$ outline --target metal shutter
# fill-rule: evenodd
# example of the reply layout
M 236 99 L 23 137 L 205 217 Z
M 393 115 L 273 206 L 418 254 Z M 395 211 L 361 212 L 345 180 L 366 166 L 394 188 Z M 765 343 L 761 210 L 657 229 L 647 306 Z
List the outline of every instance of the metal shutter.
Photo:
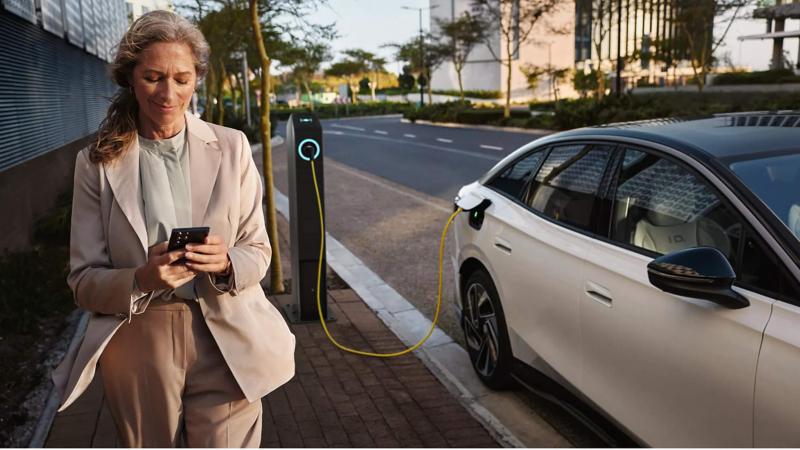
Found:
M 29 22 L 0 8 L 0 171 L 4 170 L 95 132 L 106 113 L 109 103 L 106 99 L 118 89 L 106 76 L 106 62 Z

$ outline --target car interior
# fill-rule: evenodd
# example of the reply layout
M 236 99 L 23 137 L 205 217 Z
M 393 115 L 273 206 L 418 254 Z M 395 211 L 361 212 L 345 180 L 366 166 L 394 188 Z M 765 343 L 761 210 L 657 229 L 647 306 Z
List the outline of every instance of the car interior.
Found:
M 613 236 L 614 240 L 632 245 L 660 254 L 666 254 L 692 247 L 705 246 L 718 248 L 730 261 L 734 261 L 741 226 L 726 209 L 713 192 L 692 175 L 677 165 L 654 155 L 627 149 L 619 175 L 615 198 Z

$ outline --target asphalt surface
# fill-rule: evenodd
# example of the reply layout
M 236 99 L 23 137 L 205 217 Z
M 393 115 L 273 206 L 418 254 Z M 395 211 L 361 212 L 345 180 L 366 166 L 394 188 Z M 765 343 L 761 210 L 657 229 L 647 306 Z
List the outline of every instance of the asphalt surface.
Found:
M 531 134 L 402 123 L 399 117 L 340 120 L 323 120 L 323 138 L 326 215 L 326 230 L 428 318 L 434 319 L 437 298 L 439 247 L 444 224 L 452 212 L 453 199 L 461 187 L 476 180 L 504 157 L 520 147 L 541 136 Z M 530 408 L 532 414 L 540 415 L 576 447 L 601 447 L 606 445 L 582 424 L 557 406 L 520 388 L 515 394 Z M 437 325 L 463 347 L 463 332 L 458 325 L 452 304 L 454 276 L 449 260 L 453 252 L 452 236 L 448 236 L 445 247 L 442 280 L 442 304 Z M 287 148 L 282 145 L 273 149 L 273 169 L 275 188 L 288 195 Z M 285 123 L 281 123 L 275 132 L 285 137 Z
M 446 127 L 402 123 L 398 117 L 386 118 L 336 120 L 323 120 L 324 142 L 324 152 L 326 157 L 360 170 L 394 182 L 431 196 L 451 202 L 461 186 L 476 180 L 504 157 L 520 147 L 544 135 Z M 277 132 L 285 137 L 285 123 L 281 123 Z

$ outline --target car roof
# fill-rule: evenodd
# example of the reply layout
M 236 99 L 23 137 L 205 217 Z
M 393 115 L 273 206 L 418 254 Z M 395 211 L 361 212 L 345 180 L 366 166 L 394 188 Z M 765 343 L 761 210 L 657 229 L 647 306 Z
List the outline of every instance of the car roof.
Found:
M 669 118 L 620 123 L 578 129 L 557 134 L 559 138 L 576 137 L 584 135 L 601 135 L 637 138 L 651 141 L 682 150 L 700 150 L 715 158 L 720 159 L 791 149 L 800 147 L 800 111 L 786 111 L 782 112 L 751 112 L 687 118 Z

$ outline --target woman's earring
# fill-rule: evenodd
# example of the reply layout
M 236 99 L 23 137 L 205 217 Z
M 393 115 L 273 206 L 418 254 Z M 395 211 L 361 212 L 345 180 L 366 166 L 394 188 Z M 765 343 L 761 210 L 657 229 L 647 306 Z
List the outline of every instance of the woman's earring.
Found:
M 132 93 L 133 93 L 132 88 L 133 87 L 129 86 L 129 92 Z

